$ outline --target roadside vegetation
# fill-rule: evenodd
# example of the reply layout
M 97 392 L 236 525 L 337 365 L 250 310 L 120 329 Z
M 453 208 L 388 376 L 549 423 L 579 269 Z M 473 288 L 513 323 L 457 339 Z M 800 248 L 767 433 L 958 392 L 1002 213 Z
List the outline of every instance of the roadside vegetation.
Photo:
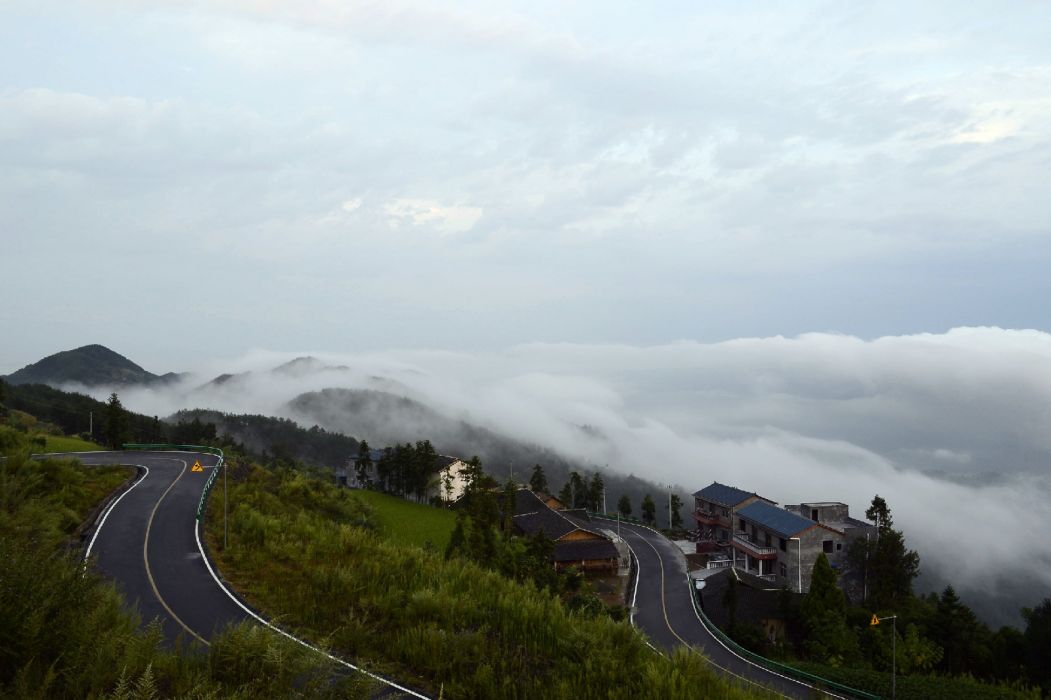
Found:
M 164 649 L 160 628 L 156 623 L 143 627 L 134 611 L 129 611 L 114 586 L 83 566 L 77 534 L 84 519 L 135 470 L 119 467 L 84 467 L 71 460 L 29 459 L 29 437 L 13 428 L 0 426 L 1 461 L 0 465 L 0 697 L 35 698 L 102 698 L 145 700 L 166 697 L 195 698 L 367 698 L 369 688 L 356 677 L 334 681 L 329 661 L 265 629 L 248 625 L 230 628 L 217 637 L 208 649 L 182 644 L 176 650 Z
M 369 493 L 365 496 L 295 469 L 270 469 L 236 460 L 230 472 L 229 546 L 223 547 L 221 498 L 211 498 L 206 524 L 209 547 L 225 577 L 252 603 L 296 633 L 325 643 L 347 659 L 368 660 L 372 668 L 446 698 L 739 698 L 758 697 L 754 690 L 737 688 L 715 676 L 701 657 L 684 651 L 669 659 L 654 652 L 627 622 L 616 622 L 602 610 L 569 610 L 556 592 L 536 585 L 528 576 L 518 581 L 457 553 L 469 542 L 500 541 L 499 530 L 484 534 L 462 520 L 446 553 L 430 547 L 405 545 L 405 538 L 381 527 L 388 502 Z M 427 536 L 428 522 L 420 520 L 415 541 Z

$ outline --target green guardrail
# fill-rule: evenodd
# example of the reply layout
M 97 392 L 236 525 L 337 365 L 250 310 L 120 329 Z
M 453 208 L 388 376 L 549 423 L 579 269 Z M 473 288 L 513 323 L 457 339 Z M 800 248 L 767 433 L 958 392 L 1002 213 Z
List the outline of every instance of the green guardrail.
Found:
M 691 598 L 694 608 L 702 622 L 708 630 L 735 653 L 769 670 L 779 672 L 802 681 L 808 682 L 830 690 L 835 690 L 863 700 L 882 700 L 881 696 L 844 685 L 837 682 L 814 675 L 794 667 L 762 656 L 740 646 L 713 623 L 707 616 L 697 601 L 698 594 L 687 577 L 691 590 Z
M 168 450 L 198 452 L 208 453 L 218 457 L 218 461 L 207 480 L 198 505 L 195 517 L 198 521 L 202 520 L 208 496 L 224 463 L 224 455 L 222 450 L 215 447 L 196 445 L 160 444 L 147 444 L 128 443 L 121 445 L 124 450 Z

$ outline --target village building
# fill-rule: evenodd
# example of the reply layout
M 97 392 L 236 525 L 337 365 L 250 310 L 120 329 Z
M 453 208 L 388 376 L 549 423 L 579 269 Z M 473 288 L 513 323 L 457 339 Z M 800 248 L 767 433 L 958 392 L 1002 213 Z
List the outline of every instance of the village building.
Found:
M 573 566 L 582 571 L 592 573 L 618 574 L 629 567 L 629 551 L 625 543 L 612 532 L 597 525 L 583 516 L 553 509 L 547 504 L 545 495 L 535 493 L 527 489 L 521 489 L 516 492 L 515 505 L 515 514 L 512 519 L 516 530 L 525 535 L 534 535 L 540 531 L 553 542 L 553 562 L 557 570 Z
M 771 504 L 775 504 L 753 492 L 749 492 L 714 481 L 711 485 L 694 493 L 695 507 L 692 515 L 697 525 L 697 545 L 696 549 L 698 553 L 711 553 L 722 551 L 729 553 L 730 543 L 730 535 L 733 531 L 734 514 L 736 510 L 757 501 L 764 501 Z

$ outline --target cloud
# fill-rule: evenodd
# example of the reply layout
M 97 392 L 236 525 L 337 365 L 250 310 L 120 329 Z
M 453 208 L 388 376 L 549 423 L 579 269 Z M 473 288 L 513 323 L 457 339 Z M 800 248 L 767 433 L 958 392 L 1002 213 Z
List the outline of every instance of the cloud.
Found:
M 1035 592 L 1051 587 L 1051 546 L 1038 535 L 1051 519 L 1051 441 L 1045 431 L 1051 416 L 1051 333 L 993 328 L 957 328 L 946 333 L 882 337 L 869 341 L 846 335 L 812 333 L 794 337 L 745 338 L 718 343 L 682 342 L 660 346 L 531 344 L 494 352 L 405 351 L 364 354 L 317 354 L 326 364 L 346 369 L 275 375 L 265 371 L 293 357 L 286 353 L 258 352 L 225 366 L 229 370 L 256 372 L 218 387 L 192 391 L 207 374 L 199 375 L 179 392 L 128 392 L 122 397 L 132 409 L 164 414 L 176 408 L 198 406 L 236 412 L 290 413 L 285 403 L 299 393 L 329 387 L 382 389 L 424 402 L 445 415 L 474 423 L 527 442 L 548 446 L 583 465 L 598 465 L 695 490 L 714 480 L 736 484 L 783 503 L 817 500 L 845 501 L 859 517 L 876 493 L 886 498 L 911 547 L 918 549 L 931 582 L 951 582 L 992 620 L 1017 620 L 1017 608 L 1037 601 L 1012 590 L 995 600 L 995 592 L 1013 580 L 1029 580 Z
M 415 226 L 432 226 L 442 234 L 462 233 L 471 229 L 482 216 L 482 209 L 475 207 L 456 205 L 445 205 L 433 199 L 409 198 L 400 198 L 387 203 L 384 207 L 392 227 L 397 228 L 406 223 Z

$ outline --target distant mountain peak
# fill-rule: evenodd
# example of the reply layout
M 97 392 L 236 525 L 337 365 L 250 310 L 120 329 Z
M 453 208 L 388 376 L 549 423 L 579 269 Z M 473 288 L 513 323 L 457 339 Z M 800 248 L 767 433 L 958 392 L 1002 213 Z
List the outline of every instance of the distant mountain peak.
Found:
M 158 377 L 120 354 L 100 344 L 90 344 L 75 349 L 59 352 L 27 366 L 9 375 L 6 380 L 12 384 L 25 384 L 36 383 L 57 386 L 76 382 L 87 386 L 122 386 L 156 381 Z

